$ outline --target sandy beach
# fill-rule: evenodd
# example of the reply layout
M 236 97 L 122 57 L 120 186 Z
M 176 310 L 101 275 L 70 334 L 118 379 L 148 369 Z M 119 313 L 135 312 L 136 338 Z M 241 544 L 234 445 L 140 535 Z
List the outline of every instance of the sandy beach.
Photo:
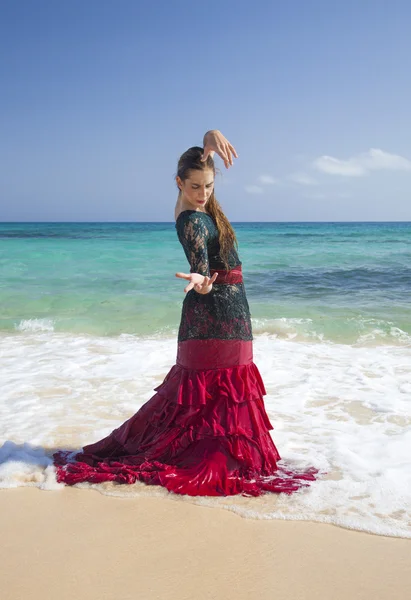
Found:
M 401 600 L 411 597 L 411 541 L 362 533 L 324 524 L 289 521 L 270 521 L 246 519 L 225 510 L 181 503 L 165 498 L 118 498 L 101 495 L 97 492 L 67 487 L 60 491 L 47 492 L 32 488 L 19 488 L 0 491 L 0 506 L 2 541 L 0 552 L 0 600 L 137 600 L 269 599 L 288 600 L 334 599 Z

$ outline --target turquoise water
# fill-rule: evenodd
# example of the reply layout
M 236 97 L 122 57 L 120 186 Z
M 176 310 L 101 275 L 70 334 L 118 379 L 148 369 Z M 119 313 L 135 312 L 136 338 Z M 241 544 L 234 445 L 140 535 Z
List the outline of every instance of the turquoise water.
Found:
M 189 272 L 188 264 L 172 223 L 0 223 L 0 332 L 49 331 L 109 336 L 127 333 L 139 336 L 171 337 L 177 334 L 185 283 L 174 276 L 177 271 Z M 410 345 L 411 338 L 411 222 L 389 223 L 233 223 L 239 243 L 239 254 L 243 264 L 244 280 L 252 316 L 254 334 L 270 333 L 286 339 L 349 344 L 383 344 Z

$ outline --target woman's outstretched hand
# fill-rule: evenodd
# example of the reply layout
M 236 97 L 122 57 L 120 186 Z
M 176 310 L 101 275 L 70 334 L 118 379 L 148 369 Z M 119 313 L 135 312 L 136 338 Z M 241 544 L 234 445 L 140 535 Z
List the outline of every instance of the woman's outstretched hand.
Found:
M 204 149 L 204 153 L 201 159 L 204 162 L 210 154 L 213 157 L 215 151 L 221 157 L 227 169 L 233 165 L 233 155 L 238 158 L 237 152 L 230 142 L 227 140 L 219 130 L 209 130 L 204 136 L 203 145 Z
M 176 277 L 188 280 L 190 283 L 184 288 L 184 292 L 186 293 L 194 288 L 198 293 L 203 294 L 209 293 L 211 291 L 213 282 L 217 279 L 218 273 L 214 273 L 212 277 L 204 276 L 200 274 L 196 273 L 184 274 L 186 273 L 176 272 Z

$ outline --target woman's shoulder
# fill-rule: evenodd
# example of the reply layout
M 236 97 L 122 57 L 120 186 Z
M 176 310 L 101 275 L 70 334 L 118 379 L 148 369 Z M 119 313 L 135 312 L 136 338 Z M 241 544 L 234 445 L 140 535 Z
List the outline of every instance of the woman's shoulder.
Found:
M 193 209 L 189 209 L 181 211 L 178 215 L 176 219 L 175 226 L 178 227 L 182 224 L 188 223 L 199 223 L 203 221 L 208 219 L 212 219 L 211 215 L 207 213 L 201 211 L 197 211 Z

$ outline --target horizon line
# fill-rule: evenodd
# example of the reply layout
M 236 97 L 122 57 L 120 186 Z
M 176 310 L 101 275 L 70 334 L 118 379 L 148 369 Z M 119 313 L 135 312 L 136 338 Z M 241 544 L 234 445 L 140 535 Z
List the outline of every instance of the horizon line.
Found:
M 152 224 L 175 224 L 175 221 L 132 221 L 134 220 L 126 221 L 4 221 L 0 220 L 0 225 L 5 224 L 99 224 L 103 223 L 110 224 L 137 224 L 141 223 Z M 383 220 L 374 220 L 370 221 L 362 220 L 354 220 L 350 221 L 344 220 L 318 221 L 236 221 L 232 220 L 231 223 L 411 223 L 411 220 L 395 220 L 391 221 Z

